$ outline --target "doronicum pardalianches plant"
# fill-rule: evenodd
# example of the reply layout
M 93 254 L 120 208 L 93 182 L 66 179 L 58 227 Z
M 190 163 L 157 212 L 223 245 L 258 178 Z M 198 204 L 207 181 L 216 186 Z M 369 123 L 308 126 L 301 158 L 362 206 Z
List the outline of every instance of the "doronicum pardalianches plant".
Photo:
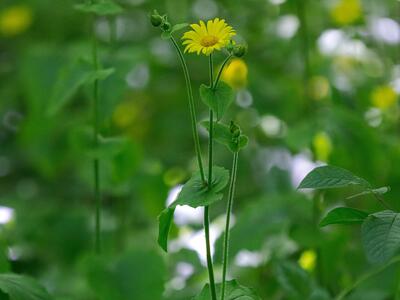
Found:
M 190 24 L 180 24 L 172 25 L 169 21 L 167 16 L 154 11 L 150 17 L 152 25 L 161 29 L 161 37 L 171 42 L 176 51 L 182 67 L 185 79 L 195 152 L 197 159 L 198 171 L 186 182 L 176 200 L 160 213 L 159 220 L 159 233 L 158 242 L 162 249 L 167 252 L 168 248 L 168 236 L 175 209 L 180 205 L 187 205 L 195 208 L 204 206 L 204 222 L 205 242 L 209 283 L 205 285 L 200 294 L 196 296 L 194 300 L 205 300 L 230 299 L 240 297 L 246 297 L 246 299 L 260 299 L 253 290 L 240 285 L 234 280 L 226 281 L 228 263 L 230 218 L 232 211 L 236 180 L 239 151 L 247 145 L 248 139 L 242 132 L 238 125 L 231 121 L 229 125 L 223 124 L 222 119 L 232 102 L 234 95 L 232 88 L 221 80 L 221 76 L 227 63 L 234 57 L 241 57 L 246 54 L 247 46 L 237 43 L 232 39 L 236 34 L 235 30 L 222 19 L 217 18 L 190 25 L 190 29 L 183 34 L 182 38 L 183 51 L 173 35 L 178 31 L 188 28 Z M 209 132 L 208 147 L 208 166 L 204 168 L 198 131 L 198 125 L 192 88 L 189 70 L 185 60 L 184 53 L 201 55 L 207 57 L 209 70 L 209 83 L 201 85 L 199 89 L 200 97 L 209 110 L 209 120 L 199 123 Z M 223 198 L 223 191 L 229 182 L 229 186 L 226 213 L 226 220 L 223 247 L 222 276 L 221 283 L 216 284 L 213 262 L 211 252 L 209 223 L 210 224 L 209 210 L 211 205 Z M 233 154 L 232 168 L 229 177 L 229 171 L 213 164 L 214 141 L 226 146 Z M 227 54 L 215 76 L 214 72 L 213 53 L 217 51 L 223 51 Z

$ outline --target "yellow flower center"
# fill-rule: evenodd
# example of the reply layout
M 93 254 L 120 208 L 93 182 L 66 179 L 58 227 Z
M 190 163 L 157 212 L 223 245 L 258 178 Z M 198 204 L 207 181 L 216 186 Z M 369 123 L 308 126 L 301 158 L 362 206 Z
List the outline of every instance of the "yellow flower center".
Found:
M 201 40 L 200 44 L 204 47 L 209 47 L 213 46 L 218 43 L 218 38 L 214 36 L 210 35 L 204 36 Z

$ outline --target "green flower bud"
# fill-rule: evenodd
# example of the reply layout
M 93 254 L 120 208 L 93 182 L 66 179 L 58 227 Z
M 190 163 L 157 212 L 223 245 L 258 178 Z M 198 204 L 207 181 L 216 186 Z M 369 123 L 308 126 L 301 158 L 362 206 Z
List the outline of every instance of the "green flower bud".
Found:
M 170 31 L 172 26 L 171 25 L 168 21 L 165 21 L 161 26 L 161 27 L 164 32 L 168 32 Z
M 230 126 L 230 130 L 232 134 L 232 136 L 236 139 L 241 135 L 241 131 L 239 127 L 240 126 L 238 126 L 232 121 L 231 120 Z
M 161 15 L 159 15 L 159 14 L 155 9 L 153 13 L 150 17 L 151 24 L 155 27 L 159 27 L 163 23 L 163 19 Z
M 239 58 L 244 56 L 247 52 L 247 46 L 241 44 L 239 45 L 235 45 L 233 51 L 234 56 L 238 57 Z

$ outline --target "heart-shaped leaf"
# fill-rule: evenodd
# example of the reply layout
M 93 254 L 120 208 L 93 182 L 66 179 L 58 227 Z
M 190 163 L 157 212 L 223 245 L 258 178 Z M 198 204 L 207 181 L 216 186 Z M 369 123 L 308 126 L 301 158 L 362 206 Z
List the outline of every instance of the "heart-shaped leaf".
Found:
M 200 95 L 203 102 L 211 109 L 215 112 L 217 116 L 217 120 L 221 119 L 232 102 L 234 97 L 234 93 L 231 87 L 222 81 L 213 89 L 210 87 L 203 84 L 200 88 Z
M 51 297 L 43 287 L 37 283 L 34 279 L 24 276 L 13 274 L 7 273 L 9 274 L 0 274 L 0 290 L 9 295 L 10 299 L 15 300 L 48 300 L 52 299 Z
M 364 179 L 360 178 L 353 174 L 349 171 L 339 167 L 331 166 L 322 166 L 314 169 L 303 179 L 298 188 L 300 189 L 307 188 L 321 189 L 330 188 L 334 188 L 345 187 L 349 186 L 356 185 L 360 186 L 366 189 L 371 189 L 371 184 Z
M 366 218 L 362 226 L 362 238 L 367 258 L 374 263 L 380 263 L 389 260 L 400 248 L 400 214 L 389 210 L 379 212 L 375 213 Z
M 254 290 L 243 286 L 239 284 L 236 280 L 226 281 L 225 296 L 224 300 L 261 300 L 261 298 L 257 296 Z M 206 284 L 203 288 L 199 295 L 195 296 L 192 300 L 211 300 L 209 284 Z M 217 284 L 216 286 L 217 298 L 220 299 L 221 288 L 221 284 Z
M 358 210 L 353 208 L 343 207 L 339 207 L 332 210 L 324 217 L 320 223 L 321 228 L 322 227 L 333 224 L 357 224 L 361 223 L 367 218 L 369 214 L 363 211 Z
M 221 192 L 226 186 L 229 180 L 229 171 L 221 167 L 213 166 L 213 178 L 211 188 L 204 184 L 201 178 L 200 172 L 196 172 L 183 187 L 176 200 L 167 208 L 162 211 L 158 218 L 159 222 L 159 227 L 158 244 L 163 250 L 167 252 L 168 246 L 168 236 L 172 222 L 175 209 L 178 205 L 187 205 L 195 208 L 209 205 L 222 199 L 223 195 Z

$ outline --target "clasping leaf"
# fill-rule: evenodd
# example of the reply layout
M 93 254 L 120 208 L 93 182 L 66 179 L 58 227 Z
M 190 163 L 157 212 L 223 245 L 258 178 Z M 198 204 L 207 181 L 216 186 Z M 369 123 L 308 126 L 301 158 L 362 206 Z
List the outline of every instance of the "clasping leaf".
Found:
M 213 89 L 210 87 L 203 84 L 200 88 L 200 95 L 203 102 L 211 109 L 215 112 L 217 116 L 217 120 L 221 119 L 232 102 L 234 97 L 234 92 L 230 86 L 223 82 L 219 82 L 217 86 Z

